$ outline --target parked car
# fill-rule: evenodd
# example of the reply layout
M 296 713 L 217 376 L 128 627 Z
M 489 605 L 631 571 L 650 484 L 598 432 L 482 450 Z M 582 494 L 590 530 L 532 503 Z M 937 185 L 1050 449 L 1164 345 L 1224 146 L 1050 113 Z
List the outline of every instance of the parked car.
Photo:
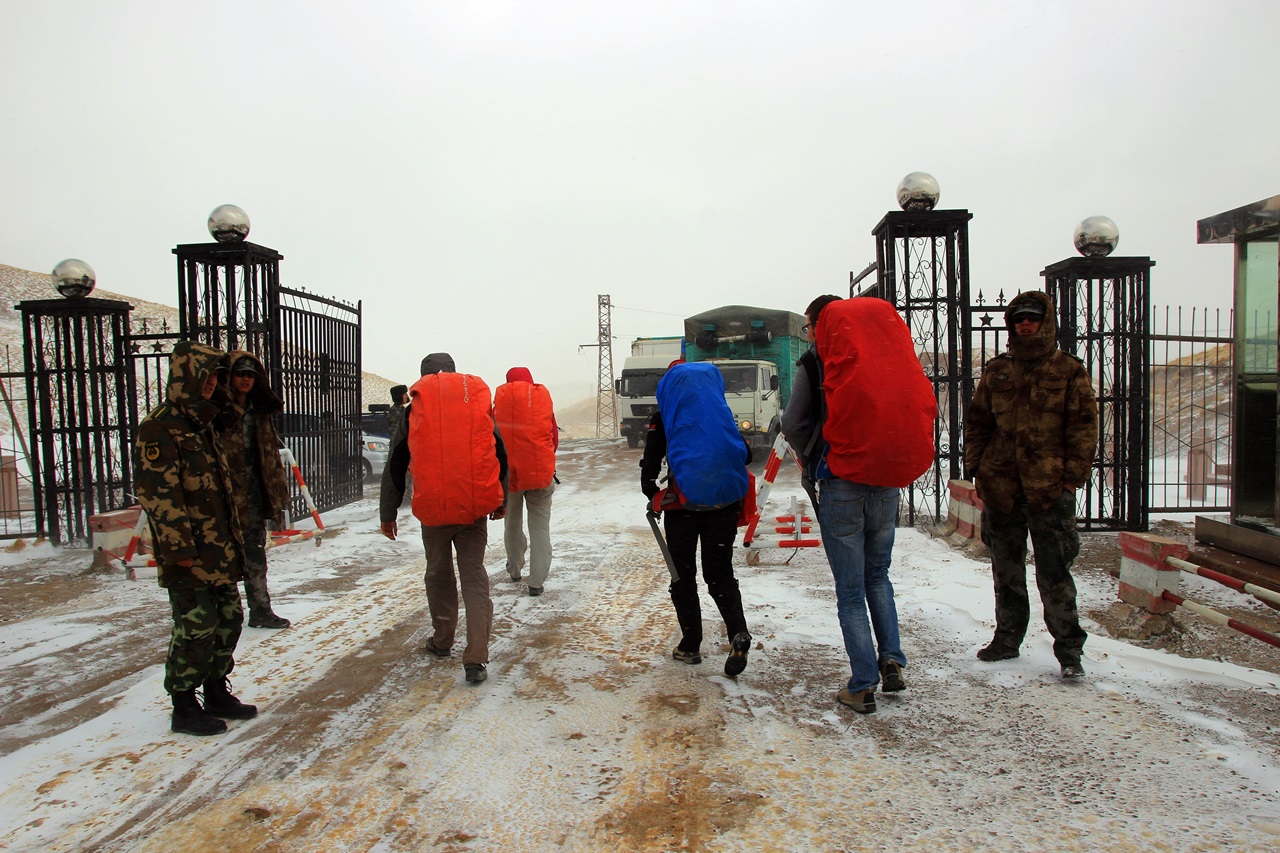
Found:
M 362 437 L 362 462 L 365 483 L 370 483 L 381 477 L 387 461 L 389 450 L 387 437 L 372 434 L 365 432 Z

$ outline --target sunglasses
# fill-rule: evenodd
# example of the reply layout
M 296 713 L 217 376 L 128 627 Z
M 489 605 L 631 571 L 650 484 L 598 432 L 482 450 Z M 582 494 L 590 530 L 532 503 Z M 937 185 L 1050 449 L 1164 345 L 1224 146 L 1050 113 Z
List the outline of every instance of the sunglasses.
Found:
M 1012 315 L 1011 320 L 1015 325 L 1027 322 L 1038 322 L 1043 319 L 1043 315 L 1023 312 Z

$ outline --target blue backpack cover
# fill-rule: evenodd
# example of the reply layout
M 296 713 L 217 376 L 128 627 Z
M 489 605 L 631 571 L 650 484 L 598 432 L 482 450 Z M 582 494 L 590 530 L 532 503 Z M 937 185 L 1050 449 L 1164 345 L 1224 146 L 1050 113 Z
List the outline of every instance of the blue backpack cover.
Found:
M 689 509 L 709 509 L 727 505 L 744 498 L 749 486 L 746 467 L 747 449 L 726 401 L 722 374 L 710 363 L 681 363 L 670 368 L 659 382 L 656 397 L 667 440 L 667 461 L 670 472 Z

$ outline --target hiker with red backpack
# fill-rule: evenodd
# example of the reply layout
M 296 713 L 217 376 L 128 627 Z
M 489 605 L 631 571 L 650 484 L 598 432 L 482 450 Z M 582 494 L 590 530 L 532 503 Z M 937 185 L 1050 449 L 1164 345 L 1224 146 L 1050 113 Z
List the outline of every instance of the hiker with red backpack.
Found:
M 887 693 L 906 688 L 902 673 L 907 660 L 901 648 L 894 592 L 889 576 L 901 490 L 934 464 L 936 401 L 932 385 L 924 374 L 907 327 L 890 302 L 864 297 L 819 303 L 808 319 L 814 330 L 816 364 L 820 372 L 822 445 L 807 460 L 818 487 L 817 515 L 837 594 L 837 611 L 852 675 L 837 694 L 837 701 L 864 715 L 876 712 L 875 691 L 881 683 Z
M 658 412 L 652 417 L 641 463 L 641 486 L 652 512 L 661 512 L 673 578 L 669 590 L 681 630 L 681 639 L 671 655 L 676 660 L 691 665 L 701 663 L 702 620 L 697 583 L 697 548 L 701 544 L 703 578 L 725 624 L 731 650 L 723 671 L 733 678 L 745 670 L 751 642 L 732 559 L 743 504 L 752 490 L 747 465 L 751 460 L 750 447 L 740 434 L 724 395 L 724 381 L 719 371 L 709 363 L 676 363 L 660 380 L 657 391 Z M 667 469 L 666 488 L 658 486 L 664 460 Z
M 492 418 L 490 389 L 478 376 L 456 373 L 453 359 L 448 353 L 431 353 L 421 361 L 421 379 L 411 388 L 404 435 L 392 449 L 382 478 L 379 509 L 382 534 L 393 541 L 398 534 L 397 513 L 404 496 L 406 472 L 413 471 L 412 513 L 420 520 L 426 562 L 424 581 L 433 630 L 426 644 L 426 652 L 438 658 L 450 658 L 458 624 L 459 586 L 465 610 L 465 644 L 462 655 L 466 682 L 474 684 L 486 681 L 493 608 L 484 560 L 487 543 L 487 521 L 504 518 L 508 462 L 503 443 Z M 454 571 L 454 554 L 457 558 L 457 576 Z

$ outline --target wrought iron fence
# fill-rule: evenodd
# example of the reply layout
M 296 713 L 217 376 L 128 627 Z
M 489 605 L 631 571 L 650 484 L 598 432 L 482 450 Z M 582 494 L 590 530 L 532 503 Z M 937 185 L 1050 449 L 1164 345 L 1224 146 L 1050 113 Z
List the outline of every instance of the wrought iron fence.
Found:
M 1230 512 L 1230 472 L 1234 383 L 1231 311 L 1166 307 L 1152 311 L 1150 399 L 1151 451 L 1149 459 L 1150 513 Z

